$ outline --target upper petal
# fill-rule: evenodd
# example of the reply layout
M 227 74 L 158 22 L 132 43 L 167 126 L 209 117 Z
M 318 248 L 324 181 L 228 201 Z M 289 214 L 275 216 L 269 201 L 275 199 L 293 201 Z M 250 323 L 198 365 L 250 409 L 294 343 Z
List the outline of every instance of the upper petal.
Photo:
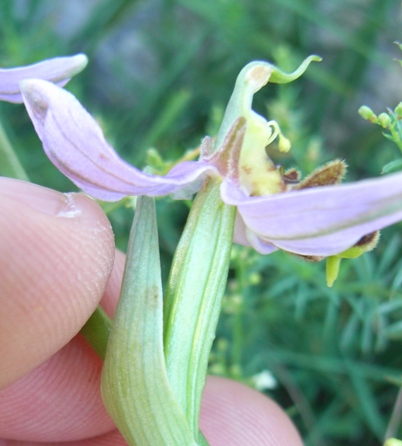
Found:
M 0 100 L 17 103 L 23 102 L 22 96 L 20 90 L 19 82 L 25 79 L 38 78 L 50 81 L 62 86 L 66 84 L 72 77 L 84 69 L 88 61 L 86 56 L 82 54 L 69 57 L 62 57 L 46 60 L 32 65 L 8 69 L 0 69 Z
M 21 82 L 21 89 L 26 107 L 47 155 L 57 168 L 73 181 L 77 186 L 90 195 L 96 198 L 108 201 L 118 200 L 128 195 L 141 195 L 158 196 L 171 194 L 185 188 L 195 192 L 201 185 L 207 174 L 216 174 L 216 169 L 205 162 L 195 162 L 189 161 L 178 164 L 164 177 L 151 175 L 143 172 L 123 161 L 105 139 L 102 130 L 96 122 L 81 105 L 72 94 L 48 82 L 42 80 L 32 79 Z
M 229 180 L 224 180 L 221 187 L 222 198 L 227 204 L 236 205 L 247 227 L 263 240 L 269 242 L 282 249 L 304 255 L 329 256 L 346 250 L 358 241 L 362 236 L 390 225 L 402 220 L 402 174 L 395 174 L 381 178 L 342 185 L 315 188 L 261 197 L 248 197 Z

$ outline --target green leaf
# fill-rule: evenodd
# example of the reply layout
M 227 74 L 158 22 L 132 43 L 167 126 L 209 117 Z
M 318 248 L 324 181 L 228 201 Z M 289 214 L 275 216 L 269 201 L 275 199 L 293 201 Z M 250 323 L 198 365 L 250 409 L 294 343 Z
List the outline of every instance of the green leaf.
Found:
M 383 174 L 385 174 L 402 170 L 402 159 L 398 159 L 386 164 L 383 168 L 382 171 Z
M 106 408 L 129 445 L 142 446 L 171 446 L 196 445 L 184 415 L 171 390 L 166 373 L 163 351 L 163 309 L 158 240 L 154 200 L 146 197 L 139 197 L 137 203 L 137 207 L 130 237 L 122 289 L 107 350 L 105 363 L 102 374 L 102 395 Z
M 194 435 L 198 434 L 198 423 L 201 400 L 207 370 L 209 354 L 215 334 L 216 327 L 220 312 L 221 302 L 226 285 L 232 243 L 235 208 L 224 204 L 220 197 L 219 185 L 211 180 L 205 190 L 198 193 L 193 205 L 184 231 L 175 255 L 166 291 L 164 312 L 165 329 L 164 336 L 166 364 L 170 383 L 182 409 L 185 413 Z

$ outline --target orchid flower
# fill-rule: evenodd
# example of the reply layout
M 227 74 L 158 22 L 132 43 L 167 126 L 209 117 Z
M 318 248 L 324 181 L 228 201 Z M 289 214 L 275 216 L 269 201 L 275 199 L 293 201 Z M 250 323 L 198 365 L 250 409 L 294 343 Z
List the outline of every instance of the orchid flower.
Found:
M 75 75 L 84 69 L 87 64 L 87 57 L 82 54 L 69 57 L 62 57 L 50 59 L 28 66 L 6 69 L 0 69 L 0 100 L 16 103 L 23 102 L 20 90 L 19 82 L 26 79 L 38 78 L 53 82 L 58 85 L 63 86 Z
M 402 173 L 344 185 L 337 185 L 343 174 L 343 163 L 339 161 L 325 166 L 300 183 L 295 172 L 282 172 L 266 154 L 266 146 L 277 138 L 279 150 L 289 151 L 290 143 L 282 134 L 276 122 L 267 120 L 252 110 L 252 96 L 268 82 L 282 83 L 291 82 L 303 73 L 311 61 L 320 60 L 316 55 L 305 60 L 295 72 L 287 74 L 267 62 L 251 62 L 240 73 L 214 145 L 209 137 L 202 142 L 200 160 L 182 162 L 173 167 L 165 177 L 145 173 L 123 161 L 106 141 L 99 125 L 70 93 L 44 80 L 26 80 L 20 83 L 25 104 L 46 153 L 55 166 L 85 192 L 100 200 L 115 201 L 129 195 L 161 196 L 170 194 L 195 193 L 209 176 L 221 179 L 221 199 L 227 204 L 237 207 L 234 241 L 244 245 L 251 245 L 259 252 L 267 254 L 279 248 L 303 256 L 323 257 L 336 255 L 354 246 L 365 236 L 402 219 Z

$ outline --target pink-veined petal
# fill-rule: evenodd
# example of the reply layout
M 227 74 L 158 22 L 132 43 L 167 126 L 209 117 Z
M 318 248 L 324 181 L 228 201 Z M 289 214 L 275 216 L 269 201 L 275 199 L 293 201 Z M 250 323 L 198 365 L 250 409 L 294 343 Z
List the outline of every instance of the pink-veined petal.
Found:
M 96 122 L 72 94 L 48 82 L 41 80 L 33 79 L 21 82 L 21 89 L 27 109 L 37 133 L 42 141 L 45 152 L 54 165 L 86 193 L 98 199 L 109 201 L 116 201 L 128 195 L 139 195 L 160 196 L 176 193 L 183 189 L 195 192 L 201 185 L 208 174 L 217 174 L 217 169 L 205 162 L 198 162 L 188 161 L 178 164 L 165 176 L 157 176 L 145 173 L 123 161 L 105 139 L 102 130 Z
M 61 57 L 50 59 L 34 64 L 28 66 L 6 69 L 0 69 L 0 100 L 16 103 L 23 102 L 19 84 L 22 80 L 35 78 L 47 80 L 62 86 L 66 84 L 72 77 L 84 69 L 88 61 L 86 56 L 82 54 L 68 57 Z
M 251 247 L 260 254 L 267 255 L 277 251 L 278 247 L 274 245 L 274 244 L 259 237 L 253 232 L 248 228 L 246 228 L 246 236 L 248 240 Z
M 266 255 L 272 253 L 278 249 L 272 244 L 268 242 L 265 242 L 257 236 L 245 226 L 245 224 L 239 212 L 237 212 L 235 220 L 233 242 L 243 246 L 250 246 L 260 253 Z
M 246 236 L 246 227 L 243 220 L 241 216 L 237 211 L 236 214 L 234 226 L 234 229 L 233 242 L 243 246 L 250 246 L 250 244 Z
M 282 249 L 302 255 L 328 256 L 341 252 L 355 244 L 362 236 L 390 225 L 402 220 L 402 174 L 395 174 L 381 178 L 334 186 L 328 186 L 261 197 L 249 197 L 226 178 L 222 184 L 221 191 L 223 202 L 237 206 L 246 226 L 264 241 L 269 242 Z

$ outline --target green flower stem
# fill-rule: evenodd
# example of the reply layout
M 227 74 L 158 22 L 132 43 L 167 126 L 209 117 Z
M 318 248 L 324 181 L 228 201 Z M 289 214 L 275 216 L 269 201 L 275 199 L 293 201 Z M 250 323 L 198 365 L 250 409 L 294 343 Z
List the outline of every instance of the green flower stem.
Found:
M 163 350 L 163 305 L 157 230 L 154 201 L 147 197 L 139 197 L 129 241 L 126 263 L 120 299 L 117 307 L 107 349 L 101 384 L 102 395 L 106 408 L 129 446 L 197 446 L 185 417 L 170 387 L 166 371 Z
M 28 175 L 26 173 L 13 149 L 11 144 L 5 132 L 3 127 L 0 122 L 0 175 L 8 177 L 22 180 L 29 181 Z
M 106 359 L 105 358 L 107 345 L 112 324 L 112 321 L 102 308 L 99 305 L 94 312 L 80 331 L 80 332 L 85 338 L 102 360 Z
M 226 286 L 232 242 L 235 212 L 235 208 L 226 205 L 221 201 L 218 182 L 211 180 L 205 189 L 199 192 L 193 204 L 187 223 L 175 254 L 165 296 L 164 319 L 164 340 L 166 364 L 170 385 L 189 423 L 194 436 L 198 435 L 198 424 L 201 399 L 206 376 L 209 356 L 214 337 L 221 306 L 221 302 Z M 201 435 L 198 441 L 206 443 Z
M 402 142 L 400 134 L 395 128 L 394 126 L 391 126 L 390 129 L 389 129 L 392 136 L 393 140 L 396 144 L 402 153 Z
M 246 270 L 244 258 L 239 256 L 236 260 L 235 273 L 236 275 L 237 291 L 241 296 L 240 300 L 236 304 L 235 311 L 233 317 L 233 335 L 232 358 L 232 362 L 236 367 L 240 367 L 243 350 L 244 334 L 243 325 L 244 303 L 242 294 L 246 287 Z

